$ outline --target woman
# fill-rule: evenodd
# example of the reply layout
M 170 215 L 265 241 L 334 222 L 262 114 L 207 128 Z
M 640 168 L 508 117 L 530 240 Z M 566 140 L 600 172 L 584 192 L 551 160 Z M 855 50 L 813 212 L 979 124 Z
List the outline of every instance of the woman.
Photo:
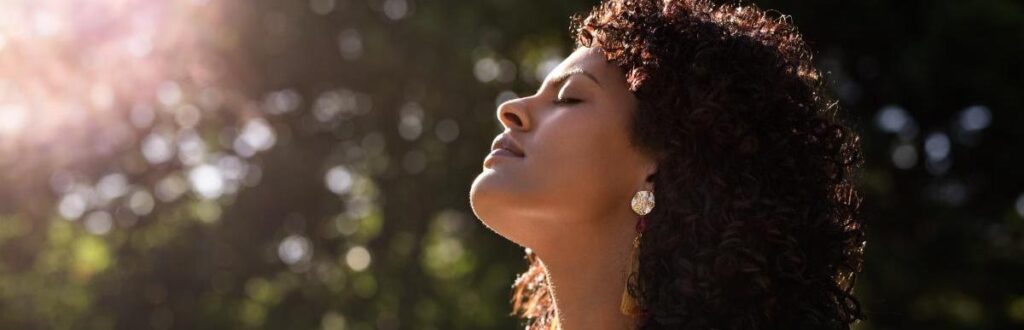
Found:
M 528 329 L 844 329 L 863 316 L 851 289 L 860 270 L 865 242 L 859 219 L 861 198 L 854 187 L 854 175 L 862 162 L 858 136 L 838 118 L 836 103 L 826 95 L 822 79 L 800 34 L 785 18 L 772 18 L 754 6 L 715 5 L 703 0 L 610 0 L 598 6 L 585 17 L 575 17 L 573 24 L 578 49 L 553 70 L 536 94 L 502 103 L 496 112 L 505 131 L 497 137 L 469 194 L 474 212 L 489 229 L 526 248 L 530 267 L 514 283 L 514 312 L 525 318 Z

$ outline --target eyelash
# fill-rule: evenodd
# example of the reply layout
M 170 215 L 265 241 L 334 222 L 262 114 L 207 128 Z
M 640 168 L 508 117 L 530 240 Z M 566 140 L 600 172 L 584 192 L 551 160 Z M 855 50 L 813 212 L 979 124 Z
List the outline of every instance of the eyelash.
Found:
M 554 104 L 559 105 L 570 105 L 575 104 L 581 102 L 581 100 L 572 98 L 556 98 L 553 102 Z

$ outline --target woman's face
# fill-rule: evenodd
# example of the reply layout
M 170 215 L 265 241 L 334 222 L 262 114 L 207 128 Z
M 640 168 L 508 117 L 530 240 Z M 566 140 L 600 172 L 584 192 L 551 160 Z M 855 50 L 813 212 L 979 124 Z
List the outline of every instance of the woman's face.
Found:
M 636 99 L 628 89 L 623 70 L 606 61 L 599 49 L 579 48 L 551 72 L 536 94 L 502 103 L 497 110 L 497 116 L 505 131 L 496 137 L 493 148 L 498 148 L 484 159 L 482 171 L 471 186 L 470 199 L 474 213 L 492 230 L 520 245 L 537 249 L 536 244 L 548 244 L 584 229 L 610 226 L 616 213 L 628 216 L 630 199 L 636 191 L 653 188 L 645 180 L 655 171 L 655 162 L 632 145 L 629 132 L 632 112 L 636 110 Z

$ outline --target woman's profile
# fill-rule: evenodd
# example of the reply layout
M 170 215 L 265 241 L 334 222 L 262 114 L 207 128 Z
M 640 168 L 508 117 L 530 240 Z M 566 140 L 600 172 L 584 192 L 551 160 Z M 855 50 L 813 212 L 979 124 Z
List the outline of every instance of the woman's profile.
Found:
M 535 94 L 505 102 L 496 111 L 505 131 L 497 136 L 469 195 L 474 214 L 490 229 L 524 248 L 530 265 L 513 284 L 513 312 L 523 318 L 528 329 L 846 329 L 864 315 L 851 291 L 863 261 L 864 235 L 860 225 L 860 196 L 853 183 L 862 160 L 858 134 L 843 121 L 836 102 L 827 93 L 825 79 L 813 65 L 811 52 L 788 17 L 773 16 L 755 6 L 716 5 L 704 0 L 607 0 L 586 15 L 572 18 L 576 50 L 551 72 Z

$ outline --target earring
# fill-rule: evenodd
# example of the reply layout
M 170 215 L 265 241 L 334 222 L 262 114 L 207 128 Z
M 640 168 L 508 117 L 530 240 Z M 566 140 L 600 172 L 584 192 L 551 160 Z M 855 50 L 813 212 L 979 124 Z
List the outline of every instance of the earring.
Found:
M 639 245 L 640 235 L 638 234 L 634 241 L 633 248 L 631 253 L 629 262 L 630 266 L 629 265 L 630 270 L 626 278 L 624 292 L 623 290 L 620 306 L 620 311 L 625 315 L 635 317 L 641 314 L 642 312 L 636 300 L 629 292 L 629 287 L 630 279 L 638 277 L 639 269 L 639 262 L 637 259 L 637 250 Z
M 633 197 L 631 201 L 632 210 L 639 215 L 643 216 L 647 214 L 652 210 L 655 205 L 655 201 L 653 192 L 645 190 L 641 190 L 636 193 Z
M 629 272 L 626 279 L 626 284 L 624 289 L 620 306 L 620 311 L 625 315 L 635 317 L 643 313 L 633 296 L 629 292 L 629 285 L 630 279 L 638 276 L 639 270 L 639 261 L 637 257 L 637 252 L 641 238 L 646 226 L 646 220 L 644 216 L 650 213 L 655 204 L 653 192 L 648 191 L 640 191 L 636 193 L 631 201 L 631 206 L 634 212 L 641 216 L 636 225 L 637 235 L 634 240 L 632 250 L 629 261 Z

